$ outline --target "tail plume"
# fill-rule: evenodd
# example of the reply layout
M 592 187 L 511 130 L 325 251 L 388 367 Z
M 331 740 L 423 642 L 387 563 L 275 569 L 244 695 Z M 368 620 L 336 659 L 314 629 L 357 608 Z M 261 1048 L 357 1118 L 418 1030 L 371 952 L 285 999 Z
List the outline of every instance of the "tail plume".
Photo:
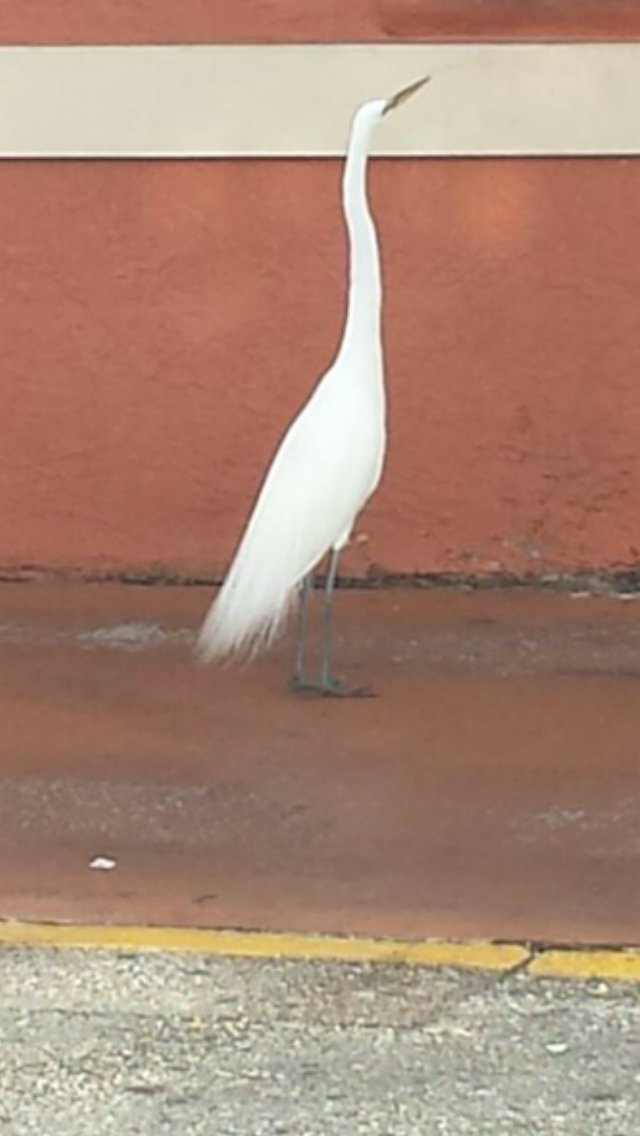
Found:
M 251 658 L 270 647 L 282 632 L 295 597 L 295 587 L 270 587 L 263 577 L 243 570 L 243 564 L 233 564 L 228 577 L 210 607 L 199 633 L 196 649 L 201 662 L 207 663 L 229 657 Z

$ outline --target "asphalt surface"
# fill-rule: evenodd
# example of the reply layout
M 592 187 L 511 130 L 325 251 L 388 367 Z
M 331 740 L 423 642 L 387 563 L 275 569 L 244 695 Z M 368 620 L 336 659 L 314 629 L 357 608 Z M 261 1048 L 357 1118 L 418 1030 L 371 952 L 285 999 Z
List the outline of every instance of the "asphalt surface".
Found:
M 272 653 L 246 667 L 199 667 L 192 651 L 194 635 L 211 598 L 211 589 L 49 583 L 5 586 L 0 625 L 0 917 L 12 919 L 320 932 L 408 938 L 467 938 L 623 945 L 640 943 L 639 836 L 640 637 L 639 598 L 520 591 L 483 593 L 395 588 L 370 592 L 339 589 L 336 600 L 336 661 L 339 673 L 355 684 L 372 684 L 379 697 L 344 701 L 295 697 L 286 687 L 292 644 L 285 638 Z M 99 858 L 113 861 L 113 871 L 91 870 Z
M 238 960 L 198 955 L 125 954 L 15 948 L 0 953 L 0 1132 L 9 1136 L 160 1136 L 164 1133 L 216 1136 L 479 1136 L 636 1136 L 640 1129 L 640 999 L 637 987 L 623 984 L 544 982 L 519 974 L 501 977 L 389 966 Z

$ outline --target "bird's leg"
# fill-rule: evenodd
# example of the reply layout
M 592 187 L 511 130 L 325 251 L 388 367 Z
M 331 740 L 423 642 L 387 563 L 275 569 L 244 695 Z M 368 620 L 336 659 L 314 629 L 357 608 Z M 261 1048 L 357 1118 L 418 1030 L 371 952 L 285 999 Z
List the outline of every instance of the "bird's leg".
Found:
M 336 681 L 331 678 L 331 663 L 333 620 L 333 595 L 339 555 L 339 550 L 331 549 L 329 564 L 325 584 L 323 603 L 321 651 L 320 682 L 321 686 L 329 688 Z
M 331 549 L 329 565 L 326 579 L 323 606 L 322 638 L 321 649 L 321 664 L 319 680 L 319 687 L 324 696 L 345 697 L 373 697 L 373 691 L 367 687 L 351 687 L 331 675 L 331 658 L 333 638 L 333 597 L 339 554 L 339 549 Z
M 332 631 L 333 597 L 339 554 L 338 550 L 332 548 L 326 579 L 323 602 L 321 637 L 321 654 L 320 673 L 317 680 L 305 679 L 302 673 L 302 662 L 301 653 L 297 654 L 296 672 L 292 684 L 294 689 L 300 691 L 313 691 L 326 697 L 370 697 L 374 693 L 367 687 L 350 687 L 331 675 Z
M 299 584 L 298 591 L 298 610 L 296 632 L 295 659 L 294 672 L 291 683 L 294 689 L 301 687 L 305 684 L 304 669 L 304 655 L 306 631 L 306 608 L 308 595 L 310 587 L 310 576 L 306 575 Z

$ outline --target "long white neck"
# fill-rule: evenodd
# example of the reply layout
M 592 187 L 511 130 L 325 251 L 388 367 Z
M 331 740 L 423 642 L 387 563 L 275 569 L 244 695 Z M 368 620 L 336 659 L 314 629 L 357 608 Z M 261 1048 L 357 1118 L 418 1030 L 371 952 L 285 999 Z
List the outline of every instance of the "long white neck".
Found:
M 354 119 L 342 184 L 343 204 L 349 244 L 349 288 L 346 318 L 340 356 L 355 351 L 361 356 L 372 351 L 377 358 L 380 354 L 381 286 L 380 260 L 375 225 L 368 205 L 366 178 L 369 146 L 384 105 L 380 102 L 371 102 L 360 108 Z

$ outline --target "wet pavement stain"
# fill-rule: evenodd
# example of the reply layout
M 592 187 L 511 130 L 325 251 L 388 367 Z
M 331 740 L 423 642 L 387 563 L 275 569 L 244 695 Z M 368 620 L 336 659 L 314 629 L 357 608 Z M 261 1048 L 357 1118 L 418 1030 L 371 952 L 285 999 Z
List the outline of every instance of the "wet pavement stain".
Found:
M 372 682 L 380 697 L 362 704 L 297 699 L 285 691 L 290 649 L 287 643 L 249 668 L 200 668 L 192 656 L 193 636 L 210 598 L 210 589 L 94 585 L 34 584 L 3 587 L 0 639 L 0 916 L 418 936 L 459 936 L 561 942 L 640 943 L 637 873 L 640 862 L 640 606 L 611 597 L 527 592 L 345 591 L 338 593 L 338 660 L 350 680 Z M 90 862 L 101 855 L 117 862 L 110 872 L 91 871 Z

